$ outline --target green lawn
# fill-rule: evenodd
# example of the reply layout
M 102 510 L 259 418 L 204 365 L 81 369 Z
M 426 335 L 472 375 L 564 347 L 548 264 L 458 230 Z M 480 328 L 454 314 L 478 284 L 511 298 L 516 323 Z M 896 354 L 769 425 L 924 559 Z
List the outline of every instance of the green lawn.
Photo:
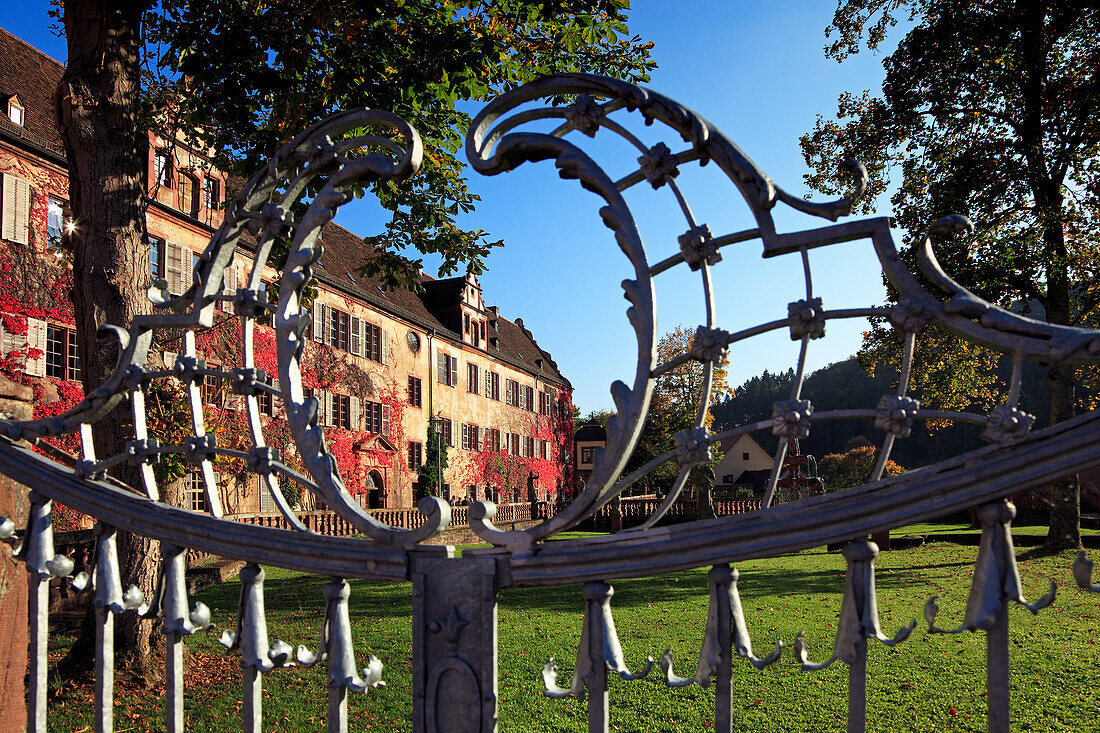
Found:
M 1014 730 L 1093 730 L 1100 719 L 1098 625 L 1100 598 L 1076 590 L 1069 574 L 1072 553 L 1049 556 L 1021 549 L 1019 556 L 1026 594 L 1037 599 L 1053 578 L 1061 588 L 1056 604 L 1035 617 L 1020 607 L 1012 610 Z M 869 730 L 985 730 L 983 635 L 929 636 L 919 628 L 907 642 L 892 650 L 874 643 L 870 649 Z M 501 731 L 585 731 L 585 706 L 574 700 L 551 700 L 541 696 L 540 668 L 550 655 L 556 658 L 568 685 L 581 627 L 583 605 L 578 586 L 558 589 L 508 590 L 502 594 L 499 612 Z M 741 596 L 757 653 L 766 654 L 778 637 L 791 645 L 798 630 L 806 630 L 812 661 L 829 657 L 842 588 L 843 562 L 837 553 L 815 552 L 739 564 Z M 708 606 L 705 569 L 668 576 L 617 583 L 612 605 L 628 665 L 640 669 L 647 654 L 657 658 L 667 646 L 674 650 L 678 675 L 693 673 Z M 410 730 L 410 586 L 352 582 L 352 621 L 360 663 L 369 650 L 383 659 L 388 687 L 350 698 L 351 730 Z M 842 664 L 821 672 L 802 673 L 789 649 L 774 667 L 759 673 L 746 663 L 736 665 L 735 711 L 740 727 L 762 731 L 843 731 L 847 672 Z M 883 553 L 878 564 L 879 610 L 886 634 L 920 615 L 927 596 L 940 594 L 942 627 L 961 621 L 976 548 L 934 543 L 916 549 Z M 627 683 L 612 679 L 612 730 L 702 730 L 713 723 L 713 688 L 666 689 L 656 668 L 649 679 Z M 239 673 L 236 654 L 225 654 L 211 631 L 192 640 L 196 663 L 188 681 L 186 706 L 190 731 L 230 731 L 239 727 Z M 266 600 L 270 635 L 293 644 L 316 645 L 323 608 L 320 579 L 272 569 L 268 573 Z M 265 682 L 265 731 L 323 731 L 324 670 L 276 669 Z M 123 689 L 116 711 L 116 731 L 161 729 L 159 695 Z M 91 724 L 86 705 L 91 687 L 66 687 L 53 698 L 50 731 L 80 731 Z M 232 623 L 240 585 L 231 582 L 200 594 L 220 627 Z

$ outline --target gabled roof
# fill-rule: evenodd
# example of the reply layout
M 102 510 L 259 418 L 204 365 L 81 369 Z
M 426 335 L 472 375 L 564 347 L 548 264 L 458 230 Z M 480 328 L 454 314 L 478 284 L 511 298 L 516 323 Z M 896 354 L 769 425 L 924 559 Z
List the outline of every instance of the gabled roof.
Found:
M 0 116 L 0 131 L 30 142 L 36 146 L 56 155 L 64 155 L 63 142 L 57 125 L 56 91 L 64 72 L 64 65 L 52 59 L 0 27 L 0 97 L 5 105 Z M 20 127 L 7 118 L 7 102 L 13 95 L 17 96 L 25 111 L 24 125 Z
M 462 342 L 460 304 L 465 283 L 465 277 L 438 280 L 421 275 L 422 292 L 416 293 L 405 289 L 384 291 L 379 281 L 356 274 L 366 260 L 369 249 L 359 237 L 333 222 L 322 229 L 323 257 L 314 271 L 318 280 L 333 289 L 364 301 L 381 310 L 406 319 L 426 329 L 433 329 L 457 342 Z M 56 91 L 64 72 L 64 66 L 0 27 L 0 100 L 6 101 L 16 94 L 25 111 L 24 127 L 20 127 L 8 120 L 6 105 L 0 116 L 0 132 L 60 158 L 62 163 L 65 155 L 56 112 Z M 521 324 L 496 316 L 497 330 L 486 334 L 496 340 L 484 350 L 492 357 L 552 382 L 569 387 L 569 382 L 560 373 L 550 355 L 538 346 L 531 333 Z M 245 181 L 234 176 L 227 185 L 230 191 L 240 190 Z
M 409 320 L 425 328 L 434 329 L 456 342 L 462 342 L 461 319 L 454 319 L 452 311 L 457 313 L 465 284 L 464 276 L 438 280 L 422 274 L 420 282 L 424 289 L 420 292 L 403 289 L 384 289 L 378 280 L 356 274 L 369 257 L 370 249 L 361 238 L 335 223 L 329 223 L 322 228 L 321 238 L 323 253 L 314 270 L 315 277 L 323 284 L 364 301 L 379 309 Z M 496 330 L 489 329 L 487 336 L 496 340 L 496 345 L 488 345 L 482 349 L 487 355 L 547 380 L 569 388 L 571 383 L 559 372 L 550 354 L 540 348 L 530 331 L 522 325 L 522 320 L 515 322 L 495 314 Z

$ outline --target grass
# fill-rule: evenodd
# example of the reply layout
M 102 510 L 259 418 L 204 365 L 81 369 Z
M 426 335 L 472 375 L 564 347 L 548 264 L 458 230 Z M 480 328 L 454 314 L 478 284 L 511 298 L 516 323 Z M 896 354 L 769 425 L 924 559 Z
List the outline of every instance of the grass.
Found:
M 936 535 L 951 534 L 969 534 L 980 535 L 982 528 L 963 522 L 956 523 L 945 522 L 941 523 L 922 523 L 903 526 L 890 531 L 891 537 L 903 537 L 909 535 L 918 535 L 927 536 L 930 541 L 935 541 Z M 1048 524 L 1019 524 L 1013 523 L 1011 532 L 1015 535 L 1021 535 L 1046 536 L 1048 532 Z M 1082 527 L 1080 532 L 1084 535 L 1091 535 L 1100 534 L 1100 529 Z
M 1018 552 L 1026 595 L 1037 599 L 1053 579 L 1061 586 L 1056 604 L 1035 617 L 1017 606 L 1011 611 L 1013 729 L 1043 731 L 1093 730 L 1099 717 L 1100 649 L 1097 644 L 1100 598 L 1076 590 L 1068 572 L 1073 553 L 1046 555 L 1033 550 Z M 869 730 L 985 730 L 984 666 L 985 650 L 983 635 L 929 636 L 920 629 L 894 650 L 872 642 L 869 661 Z M 557 658 L 566 685 L 574 663 L 584 609 L 579 587 L 509 590 L 501 593 L 499 617 L 500 731 L 586 731 L 585 705 L 575 700 L 551 700 L 541 696 L 540 668 L 549 656 Z M 758 654 L 766 654 L 777 638 L 791 645 L 798 630 L 806 630 L 812 661 L 829 657 L 841 596 L 844 563 L 839 554 L 817 551 L 739 564 L 742 603 Z M 707 611 L 706 569 L 618 583 L 612 605 L 627 663 L 635 670 L 670 646 L 678 675 L 693 674 Z M 351 599 L 353 629 L 359 665 L 369 651 L 383 659 L 388 687 L 349 698 L 350 729 L 361 731 L 411 731 L 410 586 L 353 581 Z M 803 673 L 788 649 L 776 665 L 761 673 L 742 661 L 735 666 L 734 709 L 737 728 L 764 731 L 842 731 L 845 725 L 847 669 L 840 663 L 822 672 Z M 940 626 L 961 621 L 976 549 L 933 542 L 920 548 L 882 553 L 878 563 L 878 603 L 883 630 L 888 634 L 920 614 L 927 596 L 940 594 Z M 632 682 L 611 679 L 613 731 L 704 730 L 713 724 L 713 688 L 666 689 L 656 668 L 649 679 Z M 227 655 L 216 643 L 217 632 L 205 632 L 190 641 L 196 660 L 188 679 L 186 706 L 189 731 L 227 731 L 239 728 L 240 687 L 236 653 Z M 266 585 L 267 618 L 271 636 L 296 644 L 316 645 L 323 611 L 322 579 L 269 568 Z M 323 669 L 280 668 L 265 679 L 264 731 L 323 731 L 325 692 Z M 159 694 L 122 688 L 116 708 L 116 731 L 163 729 Z M 90 731 L 90 687 L 67 686 L 53 694 L 50 731 Z M 197 596 L 211 607 L 218 626 L 232 624 L 240 585 L 226 582 Z

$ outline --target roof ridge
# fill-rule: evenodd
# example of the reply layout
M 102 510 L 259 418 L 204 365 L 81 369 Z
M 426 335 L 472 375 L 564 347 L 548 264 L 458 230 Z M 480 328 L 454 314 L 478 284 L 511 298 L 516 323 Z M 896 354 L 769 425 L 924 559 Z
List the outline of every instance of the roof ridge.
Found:
M 66 65 L 50 56 L 25 40 L 15 35 L 6 29 L 0 27 L 0 31 L 11 38 L 17 41 L 45 59 L 55 64 L 64 72 Z

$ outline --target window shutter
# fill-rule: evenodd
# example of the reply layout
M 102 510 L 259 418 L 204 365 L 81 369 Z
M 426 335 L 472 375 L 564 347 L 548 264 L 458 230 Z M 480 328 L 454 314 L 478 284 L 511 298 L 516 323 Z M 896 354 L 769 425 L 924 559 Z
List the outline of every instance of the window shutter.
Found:
M 350 429 L 354 431 L 360 430 L 360 406 L 361 402 L 360 397 L 352 396 L 349 401 L 349 407 Z
M 332 326 L 332 309 L 327 305 L 321 305 L 322 333 L 322 344 L 332 345 L 334 337 Z
M 330 392 L 326 392 L 327 398 L 329 404 L 327 412 L 328 424 L 330 426 L 336 426 L 338 421 L 340 408 L 339 397 L 336 393 Z
M 441 352 L 437 352 L 437 382 L 446 383 L 447 373 L 447 369 L 445 360 L 447 356 Z
M 2 238 L 9 241 L 15 241 L 16 183 L 17 179 L 11 175 L 5 173 L 2 177 L 3 194 L 2 215 Z
M 16 350 L 22 350 L 28 345 L 29 323 L 30 319 L 28 319 L 28 334 L 15 334 L 8 331 L 2 327 L 2 322 L 0 322 L 0 348 L 5 356 Z
M 180 244 L 180 256 L 181 262 L 180 266 L 181 278 L 181 293 L 187 291 L 191 286 L 194 281 L 194 262 L 196 255 L 186 246 Z
M 223 271 L 223 282 L 222 295 L 235 296 L 238 287 L 237 266 L 234 264 L 229 264 Z M 223 302 L 223 308 L 226 312 L 235 313 L 235 306 L 230 302 Z
M 24 372 L 30 376 L 39 377 L 45 377 L 46 359 L 46 338 L 47 326 L 45 322 L 34 318 L 28 318 L 27 344 L 28 350 L 37 349 L 40 354 L 35 358 L 27 357 Z
M 462 445 L 463 449 L 469 449 L 470 447 L 469 426 L 463 422 L 461 429 L 462 436 Z
M 180 295 L 183 291 L 183 273 L 181 264 L 184 247 L 178 243 L 167 241 L 165 244 L 165 278 L 167 282 L 169 292 L 174 295 Z
M 274 395 L 271 397 L 272 401 L 272 418 L 285 418 L 285 412 L 281 397 L 278 395 Z M 271 384 L 276 390 L 280 390 L 280 383 L 278 379 L 272 379 Z
M 450 379 L 449 383 L 451 386 L 455 386 L 458 384 L 458 380 L 457 376 L 458 372 L 457 365 L 458 365 L 458 361 L 457 357 L 450 359 Z
M 490 371 L 486 370 L 485 373 L 485 391 L 484 396 L 487 398 L 491 398 L 491 391 L 492 375 Z
M 389 334 L 388 330 L 384 328 L 380 330 L 380 339 L 381 363 L 388 366 L 390 363 L 390 347 Z
M 3 174 L 3 188 L 2 235 L 3 239 L 21 244 L 29 244 L 30 204 L 31 200 L 30 187 L 27 181 L 9 174 Z
M 166 369 L 171 370 L 173 369 L 178 355 L 174 352 L 166 351 L 163 354 L 163 358 Z
M 324 306 L 318 303 L 314 302 L 312 310 L 312 339 L 316 342 L 324 342 L 324 321 L 322 312 Z
M 361 319 L 351 315 L 350 342 L 350 351 L 353 355 L 362 356 L 361 333 Z
M 389 405 L 383 404 L 381 408 L 382 434 L 388 438 L 390 434 L 391 420 L 391 409 Z
M 317 423 L 319 426 L 323 426 L 327 425 L 328 397 L 327 393 L 323 390 L 318 389 L 314 391 L 313 397 L 316 399 L 318 406 L 318 419 Z

